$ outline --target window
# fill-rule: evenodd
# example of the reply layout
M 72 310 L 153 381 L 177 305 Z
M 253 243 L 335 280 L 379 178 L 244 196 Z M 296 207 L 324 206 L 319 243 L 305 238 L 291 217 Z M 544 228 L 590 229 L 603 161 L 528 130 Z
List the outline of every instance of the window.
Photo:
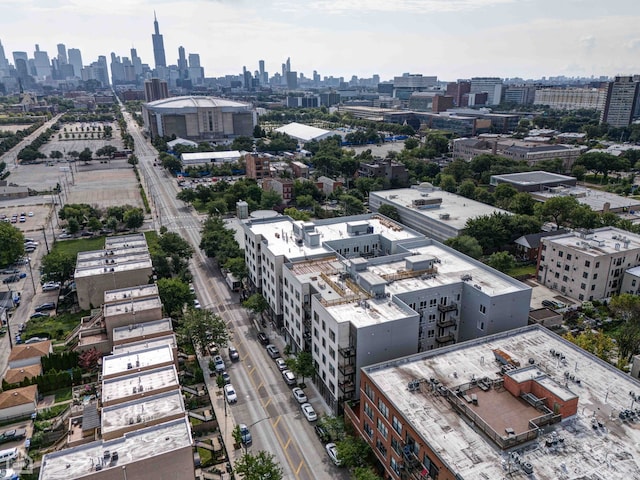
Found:
M 430 302 L 430 307 L 435 307 L 437 304 L 437 299 L 431 299 Z
M 369 404 L 365 402 L 364 407 L 363 409 L 366 415 L 371 419 L 373 419 L 373 412 L 372 408 Z
M 598 275 L 597 273 L 594 273 L 593 278 L 594 280 L 597 279 Z
M 566 258 L 567 260 L 571 260 L 572 256 L 571 254 L 567 254 Z
M 400 469 L 398 464 L 394 457 L 391 457 L 390 462 L 390 466 L 393 471 L 397 474 L 399 475 L 400 473 Z
M 591 287 L 592 292 L 594 289 L 595 291 L 595 285 L 594 283 Z
M 588 272 L 584 272 L 582 276 L 582 277 L 586 279 L 587 277 L 588 279 Z
M 567 282 L 568 278 L 566 275 L 564 275 L 562 280 L 564 281 L 562 282 Z
M 570 266 L 569 265 L 565 265 L 564 268 L 565 271 L 569 271 L 570 270 Z
M 426 308 L 427 304 L 426 300 L 421 300 L 423 301 L 420 301 L 419 305 L 419 309 L 422 310 Z
M 389 412 L 388 408 L 384 402 L 383 403 L 382 399 L 379 399 L 378 404 L 378 409 L 382 415 L 386 418 L 388 418 L 389 414 Z
M 558 257 L 561 258 L 563 257 L 563 251 L 558 251 Z
M 584 296 L 583 294 L 579 294 L 578 298 L 580 299 L 578 300 L 582 300 L 580 301 L 584 300 Z
M 386 460 L 387 452 L 386 447 L 380 439 L 376 439 L 376 447 L 381 454 Z
M 326 323 L 323 319 L 322 324 L 322 330 L 325 331 L 326 331 Z
M 392 437 L 391 442 L 391 446 L 393 450 L 394 450 L 396 454 L 401 455 L 402 453 L 402 449 L 400 441 L 395 438 Z
M 636 285 L 636 280 L 634 280 L 636 279 L 632 280 L 632 287 L 635 287 Z
M 435 334 L 435 330 L 428 330 L 428 338 L 433 338 Z
M 388 430 L 386 426 L 385 426 L 383 422 L 379 417 L 377 420 L 377 429 L 381 435 L 383 437 L 386 439 L 388 435 Z
M 586 290 L 586 284 L 584 283 L 582 283 L 580 288 L 583 290 Z
M 332 377 L 335 377 L 335 368 L 334 366 L 330 364 L 329 367 L 329 372 Z
M 590 267 L 590 261 L 586 260 L 585 259 L 585 264 L 584 262 L 585 267 Z
M 429 315 L 428 319 L 429 323 L 435 322 L 436 318 L 436 314 L 429 314 Z
M 375 399 L 375 395 L 371 386 L 367 383 L 366 385 L 365 383 L 365 393 L 367 397 L 373 401 Z
M 392 422 L 392 426 L 395 431 L 399 434 L 401 435 L 402 431 L 402 425 L 398 419 L 394 416 L 393 415 Z
M 330 329 L 329 334 L 330 341 L 335 343 L 335 333 L 331 330 Z
M 364 422 L 364 426 L 363 428 L 365 432 L 368 436 L 370 438 L 372 438 L 373 434 L 373 430 L 371 426 L 366 422 Z
M 335 350 L 333 348 L 329 347 L 329 354 L 331 358 L 335 360 Z
M 482 305 L 480 305 L 479 310 L 482 314 L 486 314 L 486 306 Z
M 599 268 L 600 264 L 600 262 L 596 262 L 595 264 L 595 268 Z

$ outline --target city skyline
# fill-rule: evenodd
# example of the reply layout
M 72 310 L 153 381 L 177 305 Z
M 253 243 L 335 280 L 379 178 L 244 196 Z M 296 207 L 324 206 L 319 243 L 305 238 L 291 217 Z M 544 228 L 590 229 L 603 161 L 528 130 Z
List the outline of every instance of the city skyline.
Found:
M 56 0 L 43 6 L 36 0 L 21 1 L 5 0 L 0 17 L 1 39 L 8 59 L 13 51 L 34 52 L 36 43 L 53 58 L 58 43 L 81 49 L 85 65 L 102 55 L 126 56 L 131 48 L 136 48 L 143 62 L 155 66 L 151 37 L 155 10 L 164 40 L 167 64 L 177 64 L 179 45 L 189 52 L 198 52 L 208 77 L 240 74 L 244 65 L 252 72 L 258 69 L 258 60 L 265 60 L 265 70 L 272 74 L 278 71 L 284 58 L 291 57 L 292 70 L 310 77 L 315 69 L 323 76 L 368 77 L 378 73 L 383 81 L 406 72 L 434 75 L 445 81 L 478 76 L 537 78 L 555 76 L 610 76 L 640 72 L 640 35 L 633 30 L 640 19 L 640 5 L 630 0 L 615 0 L 604 5 L 594 1 L 569 0 L 561 3 L 548 0 L 400 0 L 393 2 L 374 0 L 343 2 L 336 0 L 264 0 L 257 9 L 249 0 L 231 2 L 226 0 L 138 1 L 113 0 L 107 4 L 87 4 L 73 0 Z

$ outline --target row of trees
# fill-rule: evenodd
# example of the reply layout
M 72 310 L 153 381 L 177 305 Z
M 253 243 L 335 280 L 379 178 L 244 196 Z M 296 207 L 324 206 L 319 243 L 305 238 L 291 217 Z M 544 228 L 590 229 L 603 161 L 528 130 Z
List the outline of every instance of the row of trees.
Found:
M 5 131 L 0 130 L 0 137 L 2 140 L 0 143 L 0 156 L 16 146 L 25 138 L 30 135 L 43 125 L 43 121 L 39 121 L 36 123 L 32 123 L 29 127 L 19 130 L 15 132 Z
M 204 223 L 201 233 L 201 242 L 199 247 L 203 250 L 208 257 L 215 258 L 219 266 L 230 272 L 237 278 L 242 281 L 247 275 L 244 257 L 244 252 L 239 246 L 234 237 L 234 231 L 227 228 L 222 218 L 218 216 L 210 215 Z
M 3 245 L 0 249 L 0 267 L 5 267 L 13 263 L 24 255 L 24 236 L 20 230 L 9 223 L 5 222 L 0 222 L 0 245 Z
M 31 142 L 29 145 L 20 150 L 17 157 L 19 160 L 28 162 L 46 158 L 46 155 L 45 155 L 39 151 L 39 148 L 47 142 L 48 142 L 54 131 L 52 128 L 48 128 Z
M 74 234 L 83 229 L 96 232 L 102 229 L 106 229 L 113 232 L 121 230 L 124 228 L 135 230 L 141 227 L 144 222 L 144 211 L 140 208 L 129 205 L 108 207 L 107 209 L 99 209 L 87 204 L 66 204 L 59 210 L 58 215 L 59 219 L 66 222 L 67 233 Z

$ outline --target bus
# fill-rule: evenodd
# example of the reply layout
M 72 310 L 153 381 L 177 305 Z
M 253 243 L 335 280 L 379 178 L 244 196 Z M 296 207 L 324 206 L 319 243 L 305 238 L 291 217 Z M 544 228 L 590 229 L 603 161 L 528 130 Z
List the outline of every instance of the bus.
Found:
M 226 282 L 230 289 L 235 292 L 239 292 L 242 286 L 242 282 L 236 278 L 233 274 L 229 272 L 229 273 L 226 274 Z

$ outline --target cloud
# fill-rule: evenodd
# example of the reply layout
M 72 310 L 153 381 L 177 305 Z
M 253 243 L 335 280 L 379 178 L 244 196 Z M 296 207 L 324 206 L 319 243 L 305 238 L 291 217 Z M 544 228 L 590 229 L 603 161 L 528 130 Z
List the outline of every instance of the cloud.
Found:
M 360 14 L 385 12 L 383 13 L 403 13 L 426 14 L 440 12 L 457 12 L 474 10 L 506 4 L 515 3 L 515 0 L 391 0 L 316 0 L 311 2 L 306 6 L 304 2 L 285 0 L 276 3 L 289 11 L 299 11 L 303 9 L 309 9 L 322 11 L 326 13 L 339 15 L 344 14 L 350 14 L 356 12 Z
M 579 39 L 579 42 L 583 49 L 584 49 L 588 52 L 593 51 L 597 44 L 596 39 L 593 35 L 587 35 L 589 36 L 584 36 Z

